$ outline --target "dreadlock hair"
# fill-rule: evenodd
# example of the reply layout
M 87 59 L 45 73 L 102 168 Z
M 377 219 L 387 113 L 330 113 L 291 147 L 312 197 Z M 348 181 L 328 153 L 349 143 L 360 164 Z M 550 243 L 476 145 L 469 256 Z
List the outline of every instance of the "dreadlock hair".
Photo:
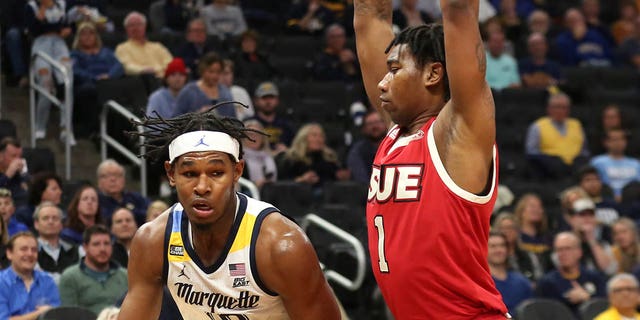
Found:
M 135 137 L 145 136 L 145 143 L 146 153 L 138 155 L 143 158 L 160 160 L 156 157 L 161 157 L 168 148 L 169 144 L 176 138 L 181 135 L 188 132 L 204 130 L 205 131 L 215 131 L 225 133 L 238 141 L 240 146 L 239 153 L 239 159 L 243 159 L 243 152 L 241 140 L 245 138 L 254 141 L 247 134 L 247 132 L 255 132 L 267 136 L 264 132 L 255 129 L 245 128 L 243 122 L 237 119 L 228 117 L 220 117 L 214 110 L 222 105 L 231 104 L 238 104 L 246 108 L 248 107 L 240 102 L 230 101 L 225 101 L 214 105 L 205 112 L 192 112 L 177 116 L 167 120 L 154 111 L 155 117 L 144 116 L 140 121 L 131 120 L 134 126 L 141 126 L 145 129 L 143 132 L 133 131 L 127 132 Z M 234 163 L 235 161 L 232 156 L 228 155 Z
M 391 42 L 385 51 L 386 54 L 395 46 L 405 44 L 410 51 L 416 62 L 418 68 L 422 70 L 427 63 L 440 62 L 445 70 L 444 75 L 442 79 L 445 92 L 444 97 L 446 101 L 450 99 L 450 91 L 448 77 L 446 70 L 446 62 L 444 44 L 444 36 L 442 23 L 433 23 L 412 27 L 408 27 L 401 31 Z

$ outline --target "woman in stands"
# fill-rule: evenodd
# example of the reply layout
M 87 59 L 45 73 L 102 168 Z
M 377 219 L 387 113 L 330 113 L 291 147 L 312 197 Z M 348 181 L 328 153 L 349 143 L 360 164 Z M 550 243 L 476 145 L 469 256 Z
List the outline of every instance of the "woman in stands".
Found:
M 497 231 L 504 235 L 507 240 L 509 260 L 509 264 L 512 269 L 520 272 L 534 284 L 539 278 L 541 278 L 545 271 L 542 267 L 537 258 L 533 253 L 522 250 L 519 246 L 519 229 L 517 225 L 515 216 L 511 213 L 507 212 L 503 212 L 496 217 L 491 229 Z
M 316 123 L 311 123 L 303 126 L 297 133 L 293 140 L 292 145 L 284 154 L 280 160 L 278 169 L 281 179 L 288 179 L 300 183 L 310 184 L 315 190 L 316 195 L 320 195 L 322 186 L 326 181 L 347 180 L 350 178 L 350 172 L 346 169 L 342 169 L 336 152 L 325 144 L 325 133 L 322 127 Z
M 89 22 L 84 22 L 79 25 L 73 43 L 71 55 L 73 62 L 74 86 L 74 99 L 75 105 L 74 109 L 75 119 L 74 124 L 76 132 L 83 136 L 87 136 L 98 129 L 98 119 L 97 96 L 96 81 L 120 77 L 124 75 L 124 68 L 111 49 L 103 47 L 101 39 L 96 29 L 95 25 Z
M 247 132 L 247 134 L 250 139 L 244 139 L 243 144 L 245 167 L 244 173 L 247 178 L 256 184 L 259 189 L 266 183 L 272 182 L 277 180 L 277 170 L 275 162 L 272 156 L 267 138 L 263 135 L 256 132 Z M 258 120 L 252 119 L 244 122 L 246 128 L 254 129 L 263 132 L 264 128 Z
M 61 234 L 61 238 L 73 244 L 80 245 L 83 243 L 82 239 L 82 235 L 85 229 L 96 224 L 103 224 L 102 217 L 100 213 L 100 208 L 98 204 L 98 192 L 92 185 L 85 185 L 80 187 L 69 204 L 67 218 L 65 226 Z
M 520 198 L 516 204 L 514 212 L 519 231 L 519 245 L 522 250 L 535 254 L 539 261 L 543 262 L 543 269 L 549 267 L 544 262 L 548 260 L 551 247 L 552 238 L 548 231 L 548 219 L 541 200 L 539 196 L 533 193 L 526 193 Z
M 215 52 L 209 52 L 200 59 L 198 66 L 200 77 L 199 79 L 186 85 L 178 95 L 176 103 L 176 109 L 173 117 L 179 116 L 191 112 L 203 112 L 208 110 L 214 105 L 224 102 L 230 102 L 233 100 L 231 92 L 229 88 L 221 83 L 220 79 L 223 65 L 222 60 Z M 235 106 L 231 103 L 219 106 L 215 110 L 219 115 L 223 116 L 236 118 Z
M 640 264 L 640 239 L 637 227 L 634 221 L 626 217 L 623 217 L 614 222 L 612 226 L 613 236 L 613 245 L 612 249 L 614 257 L 618 262 L 618 269 L 617 273 L 625 272 L 630 273 L 634 271 Z
M 56 174 L 52 172 L 41 172 L 32 177 L 29 189 L 28 203 L 27 204 L 16 209 L 16 218 L 33 230 L 34 226 L 33 215 L 36 207 L 44 201 L 48 201 L 53 203 L 57 206 L 61 204 L 62 190 L 62 179 Z

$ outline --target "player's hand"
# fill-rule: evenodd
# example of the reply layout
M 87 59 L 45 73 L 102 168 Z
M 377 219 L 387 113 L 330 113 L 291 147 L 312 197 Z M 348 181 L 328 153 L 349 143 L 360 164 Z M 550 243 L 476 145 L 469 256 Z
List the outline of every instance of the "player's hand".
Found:
M 14 158 L 16 159 L 12 160 L 7 169 L 5 172 L 5 175 L 10 178 L 12 178 L 17 174 L 15 173 L 21 172 L 24 166 L 25 162 L 26 161 L 22 158 Z
M 564 297 L 571 302 L 571 303 L 576 304 L 589 300 L 590 296 L 590 294 L 578 283 L 574 280 L 575 281 L 571 281 L 572 287 L 571 289 L 566 292 L 565 291 Z

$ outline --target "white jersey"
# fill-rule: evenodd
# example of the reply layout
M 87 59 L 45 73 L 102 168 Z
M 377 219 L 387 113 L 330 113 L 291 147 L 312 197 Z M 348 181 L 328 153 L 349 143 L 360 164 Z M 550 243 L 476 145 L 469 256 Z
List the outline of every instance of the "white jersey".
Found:
M 218 260 L 212 266 L 205 266 L 196 254 L 191 242 L 190 223 L 180 203 L 174 205 L 169 215 L 165 236 L 165 259 L 164 272 L 166 283 L 171 295 L 184 319 L 258 320 L 269 319 L 289 319 L 280 297 L 263 285 L 258 274 L 256 265 L 255 245 L 262 222 L 269 213 L 279 211 L 267 203 L 258 201 L 239 193 L 237 193 L 237 213 L 228 240 Z

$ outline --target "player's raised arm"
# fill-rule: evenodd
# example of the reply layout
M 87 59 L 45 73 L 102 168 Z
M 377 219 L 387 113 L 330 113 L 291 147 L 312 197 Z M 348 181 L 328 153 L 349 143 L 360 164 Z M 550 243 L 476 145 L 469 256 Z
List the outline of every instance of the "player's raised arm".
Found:
M 298 320 L 340 320 L 340 313 L 335 297 L 320 268 L 317 256 L 311 244 L 302 231 L 292 222 L 282 218 L 281 214 L 273 213 L 265 218 L 258 238 L 256 250 L 256 257 L 258 269 L 265 285 L 280 296 L 290 318 Z
M 162 276 L 163 258 L 162 249 L 163 251 L 164 226 L 166 223 L 168 215 L 164 214 L 150 223 L 143 225 L 136 233 L 133 239 L 129 260 L 128 271 L 128 292 L 121 309 L 118 320 L 157 319 L 160 313 L 162 301 L 163 289 Z
M 387 113 L 381 108 L 380 95 L 380 91 L 377 86 L 387 72 L 386 57 L 385 50 L 394 37 L 392 29 L 392 7 L 391 0 L 354 0 L 354 26 L 356 38 L 356 47 L 365 89 L 372 106 L 379 110 L 388 126 L 391 121 Z

